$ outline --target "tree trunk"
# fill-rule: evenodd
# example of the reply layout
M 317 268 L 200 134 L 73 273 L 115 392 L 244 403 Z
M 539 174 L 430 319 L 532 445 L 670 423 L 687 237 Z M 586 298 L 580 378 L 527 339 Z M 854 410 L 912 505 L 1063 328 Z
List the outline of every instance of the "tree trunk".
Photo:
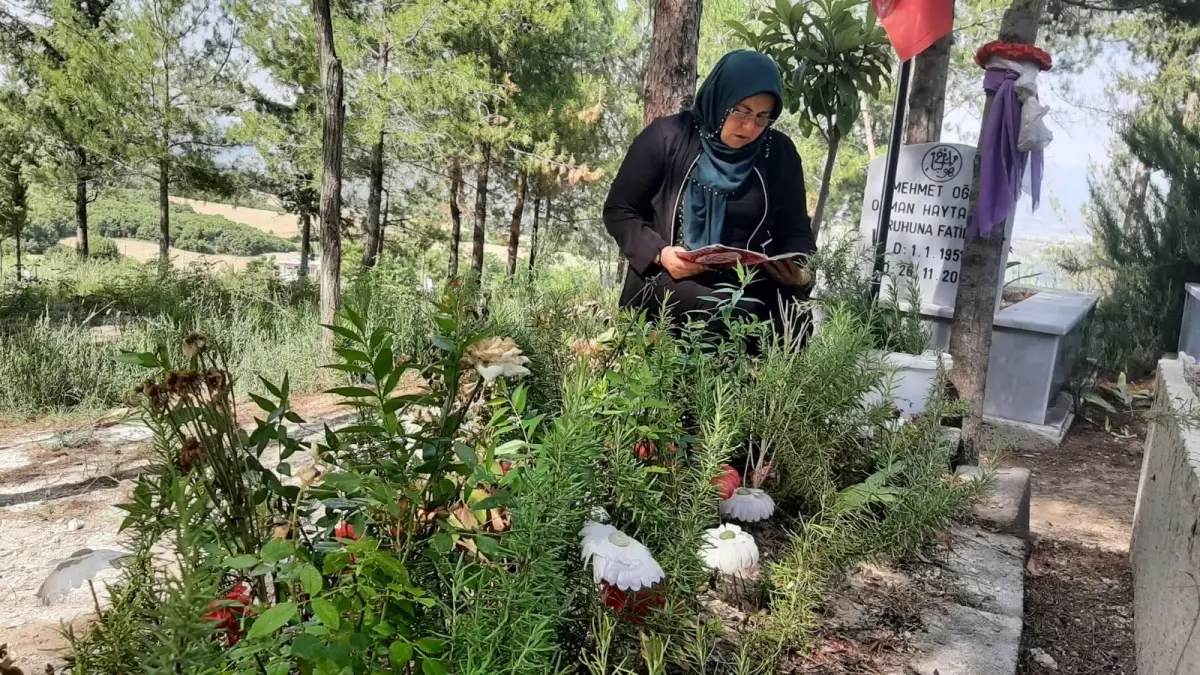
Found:
M 534 270 L 538 246 L 538 239 L 541 201 L 540 197 L 535 197 L 534 202 L 534 214 L 530 240 L 529 253 L 529 269 L 531 272 Z
M 488 184 L 491 155 L 491 146 L 486 143 L 481 143 L 480 147 L 482 158 L 476 172 L 476 194 L 475 217 L 473 236 L 473 248 L 472 271 L 473 278 L 477 281 L 481 280 L 484 262 L 484 251 L 486 228 Z
M 992 336 L 992 330 L 1000 279 L 1002 255 L 1008 245 L 1003 226 L 993 230 L 990 238 L 968 235 L 965 242 L 957 291 L 950 348 L 954 364 L 949 378 L 959 396 L 970 402 L 970 413 L 962 421 L 963 463 L 978 465 L 983 416 L 983 403 Z M 999 36 L 1000 40 L 1013 43 L 1033 44 L 1036 40 L 1039 21 L 1044 8 L 1045 0 L 1014 0 L 1003 16 Z M 968 210 L 968 232 L 978 225 L 974 222 L 979 196 L 982 146 L 975 155 L 973 180 Z M 983 132 L 995 98 L 990 93 L 985 100 L 979 143 L 983 143 Z
M 170 179 L 169 164 L 166 159 L 159 159 L 159 178 L 158 183 L 159 193 L 160 225 L 159 259 L 160 271 L 165 272 L 169 265 L 170 233 L 170 204 L 169 197 Z
M 648 125 L 659 117 L 675 114 L 690 104 L 696 91 L 698 50 L 702 8 L 702 0 L 658 0 L 654 4 L 652 39 L 644 93 L 644 125 Z
M 301 208 L 300 213 L 301 242 L 300 261 L 298 276 L 301 280 L 309 277 L 309 261 L 311 254 L 311 214 L 307 208 Z
M 1142 211 L 1147 193 L 1150 177 L 1150 170 L 1146 164 L 1139 160 L 1135 164 L 1132 171 L 1132 181 L 1130 194 L 1123 214 L 1122 231 L 1130 235 L 1136 227 L 1137 217 Z
M 90 252 L 89 243 L 88 220 L 88 193 L 87 152 L 81 148 L 77 148 L 76 153 L 77 161 L 75 207 L 75 213 L 77 229 L 77 247 L 79 255 L 87 258 Z
M 378 138 L 373 147 L 369 175 L 369 188 L 366 227 L 365 249 L 362 261 L 364 267 L 371 267 L 375 266 L 382 243 L 381 220 L 380 212 L 384 172 L 384 153 L 385 131 L 382 127 Z M 379 70 L 382 75 L 388 69 L 390 46 L 385 43 L 381 46 L 379 61 Z
M 523 170 L 518 173 L 518 185 L 511 223 L 508 256 L 508 266 L 507 273 L 509 277 L 515 276 L 516 271 L 521 225 L 527 190 L 527 175 Z
M 841 139 L 841 135 L 835 124 L 831 133 L 825 166 L 823 170 L 820 190 L 815 211 L 811 221 L 812 234 L 815 242 L 822 225 L 826 206 L 831 189 L 831 179 Z
M 461 164 L 459 158 L 453 158 L 450 169 L 450 211 L 452 223 L 448 276 L 452 279 L 458 276 L 459 259 L 461 238 L 461 210 L 459 200 L 462 192 L 463 178 Z
M 877 155 L 877 148 L 874 130 L 874 121 L 870 109 L 870 105 L 866 98 L 862 97 L 860 100 L 860 108 L 862 119 L 869 160 L 874 160 Z
M 954 33 L 952 32 L 941 38 L 914 59 L 911 81 L 912 85 L 909 96 L 906 130 L 906 144 L 928 143 L 940 141 L 944 115 L 946 91 L 952 46 L 954 42 Z
M 362 260 L 363 266 L 368 268 L 375 266 L 381 239 L 380 225 L 381 221 L 382 186 L 384 170 L 384 132 L 382 131 L 373 147 L 369 171 L 369 189 L 365 230 L 364 254 Z
M 322 142 L 322 182 L 320 198 L 321 238 L 322 249 L 320 294 L 321 320 L 324 325 L 333 325 L 340 307 L 341 297 L 340 281 L 341 241 L 340 230 L 342 167 L 342 143 L 344 122 L 343 85 L 343 67 L 336 54 L 329 0 L 313 0 L 313 11 L 316 22 L 321 71 L 321 81 L 324 91 L 324 108 Z M 327 353 L 332 353 L 334 338 L 332 331 L 325 329 L 323 336 L 323 345 Z
M 16 279 L 18 282 L 22 280 L 23 269 L 22 260 L 22 232 L 18 231 L 14 239 L 15 241 L 15 269 Z
M 389 225 L 390 213 L 390 191 L 385 191 L 384 198 L 383 210 L 381 218 L 378 242 L 376 248 L 376 263 L 382 262 L 382 254 L 384 250 L 384 243 L 386 240 L 386 232 Z

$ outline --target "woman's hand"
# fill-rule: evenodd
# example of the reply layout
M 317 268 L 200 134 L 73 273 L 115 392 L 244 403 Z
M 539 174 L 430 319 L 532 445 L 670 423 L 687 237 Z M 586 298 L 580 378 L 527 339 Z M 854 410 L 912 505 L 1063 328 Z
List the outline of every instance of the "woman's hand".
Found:
M 678 253 L 686 251 L 683 247 L 675 246 L 670 246 L 662 249 L 659 255 L 658 263 L 664 268 L 673 279 L 678 280 L 695 276 L 707 270 L 707 266 L 686 261 L 678 257 Z
M 803 287 L 809 284 L 809 276 L 805 270 L 792 260 L 767 261 L 763 266 L 771 277 L 778 283 L 783 286 Z

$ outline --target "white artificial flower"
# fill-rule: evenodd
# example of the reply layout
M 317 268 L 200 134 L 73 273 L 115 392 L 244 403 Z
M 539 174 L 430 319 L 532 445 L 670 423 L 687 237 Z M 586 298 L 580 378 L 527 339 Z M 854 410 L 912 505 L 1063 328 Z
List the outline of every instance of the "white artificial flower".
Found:
M 738 525 L 725 524 L 706 531 L 700 554 L 708 568 L 730 575 L 738 574 L 757 565 L 760 557 L 759 550 L 752 536 L 742 530 Z
M 484 339 L 468 348 L 465 358 L 476 370 L 485 381 L 491 382 L 501 376 L 514 377 L 529 375 L 530 371 L 524 366 L 529 363 L 528 357 L 523 356 L 522 350 L 513 339 L 493 337 Z
M 664 578 L 664 571 L 645 546 L 610 525 L 588 521 L 579 534 L 582 540 L 582 560 L 586 565 L 591 559 L 595 583 L 605 582 L 623 591 L 636 591 L 650 587 Z
M 741 487 L 736 489 L 731 497 L 721 503 L 721 510 L 722 514 L 740 522 L 756 522 L 770 518 L 774 511 L 775 504 L 772 498 L 762 489 Z

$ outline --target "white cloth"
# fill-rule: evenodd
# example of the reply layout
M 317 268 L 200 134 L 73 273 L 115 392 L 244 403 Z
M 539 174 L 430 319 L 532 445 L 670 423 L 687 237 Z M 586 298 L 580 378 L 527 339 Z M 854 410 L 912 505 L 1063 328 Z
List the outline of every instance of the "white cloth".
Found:
M 1018 79 L 1013 83 L 1017 96 L 1022 105 L 1017 145 L 1019 151 L 1026 152 L 1044 149 L 1053 139 L 1053 134 L 1046 126 L 1044 118 L 1049 111 L 1048 107 L 1039 102 L 1036 81 L 1040 71 L 1037 65 L 1027 62 L 1019 62 L 1001 58 L 992 58 L 986 64 L 987 69 L 1003 68 L 1018 73 Z

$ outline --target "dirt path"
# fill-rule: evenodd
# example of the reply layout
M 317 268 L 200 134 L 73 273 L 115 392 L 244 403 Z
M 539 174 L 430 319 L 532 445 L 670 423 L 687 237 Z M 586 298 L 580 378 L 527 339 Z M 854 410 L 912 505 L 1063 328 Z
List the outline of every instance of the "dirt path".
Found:
M 0 644 L 8 644 L 17 665 L 29 673 L 40 673 L 48 663 L 61 663 L 65 641 L 61 633 L 66 623 L 83 629 L 94 614 L 95 601 L 86 585 L 47 605 L 41 604 L 34 594 L 53 566 L 81 548 L 122 550 L 124 542 L 118 531 L 125 514 L 115 506 L 130 499 L 135 477 L 147 462 L 149 431 L 117 411 L 97 420 L 75 420 L 71 422 L 32 423 L 0 429 Z M 332 395 L 316 394 L 293 397 L 293 409 L 309 421 L 330 420 L 347 412 Z M 107 604 L 105 584 L 120 574 L 114 569 L 97 574 L 95 585 L 100 605 Z M 261 413 L 254 404 L 239 405 L 239 422 L 249 426 Z M 319 431 L 320 423 L 314 421 L 307 433 Z
M 1134 675 L 1136 671 L 1133 636 L 1132 573 L 1128 554 L 1145 431 L 1138 420 L 1115 420 L 1111 431 L 1079 418 L 1061 448 L 1040 452 L 1008 457 L 1004 464 L 1030 468 L 1032 475 L 1031 527 L 1033 535 L 1031 558 L 1026 573 L 1025 618 L 1019 675 L 1037 675 L 1054 672 L 1070 675 Z

